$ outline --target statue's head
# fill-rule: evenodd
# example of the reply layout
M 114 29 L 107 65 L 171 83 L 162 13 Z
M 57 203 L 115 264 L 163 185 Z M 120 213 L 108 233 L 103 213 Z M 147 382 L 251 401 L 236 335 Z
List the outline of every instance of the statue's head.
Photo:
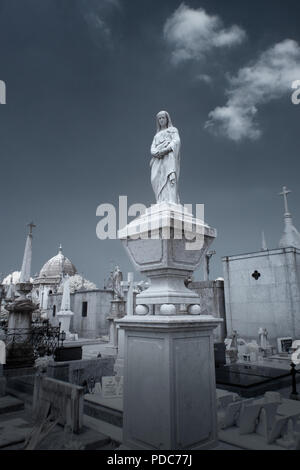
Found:
M 168 112 L 166 111 L 161 111 L 157 114 L 156 118 L 157 126 L 157 132 L 158 132 L 162 129 L 170 127 L 172 127 L 172 124 L 170 116 Z

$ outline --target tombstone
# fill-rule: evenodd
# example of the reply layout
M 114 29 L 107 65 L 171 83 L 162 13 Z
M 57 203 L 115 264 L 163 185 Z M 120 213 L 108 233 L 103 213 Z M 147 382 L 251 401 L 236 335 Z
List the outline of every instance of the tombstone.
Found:
M 288 353 L 290 348 L 292 347 L 293 340 L 292 337 L 283 337 L 281 338 L 277 338 L 277 343 L 278 353 Z
M 123 377 L 121 376 L 104 376 L 106 377 L 102 377 L 102 398 L 122 398 L 123 396 Z
M 239 421 L 239 433 L 242 434 L 250 434 L 255 432 L 257 424 L 257 420 L 261 409 L 261 405 L 259 404 L 255 404 L 251 403 L 250 405 L 242 407 L 240 414 Z
M 248 352 L 249 355 L 250 353 L 250 360 L 251 362 L 255 362 L 259 360 L 260 353 L 258 343 L 254 340 L 247 344 Z

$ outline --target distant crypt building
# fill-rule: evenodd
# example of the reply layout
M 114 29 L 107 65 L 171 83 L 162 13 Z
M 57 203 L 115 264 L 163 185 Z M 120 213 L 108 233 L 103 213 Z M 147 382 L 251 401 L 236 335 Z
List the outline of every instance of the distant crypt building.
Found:
M 229 335 L 235 330 L 246 339 L 257 339 L 259 326 L 268 330 L 268 338 L 272 344 L 276 345 L 276 339 L 280 337 L 291 337 L 295 339 L 300 339 L 300 234 L 293 225 L 292 218 L 288 208 L 287 196 L 289 192 L 284 186 L 282 194 L 284 198 L 285 209 L 284 220 L 284 232 L 277 249 L 268 250 L 263 236 L 262 251 L 258 252 L 225 257 L 222 259 L 224 272 L 227 331 Z
M 62 278 L 70 275 L 71 304 L 71 309 L 74 314 L 71 321 L 70 328 L 70 332 L 77 333 L 82 338 L 95 338 L 108 334 L 109 324 L 106 319 L 110 314 L 111 301 L 113 298 L 113 291 L 108 289 L 97 289 L 96 285 L 77 274 L 77 270 L 73 263 L 64 255 L 60 245 L 58 254 L 45 263 L 38 276 L 34 278 L 33 284 L 34 284 L 33 294 L 39 302 L 41 314 L 45 317 L 49 318 L 52 324 L 57 324 L 58 320 L 56 315 L 60 311 L 62 298 Z
M 58 254 L 45 263 L 40 272 L 38 276 L 34 278 L 33 284 L 34 286 L 33 291 L 33 295 L 39 299 L 40 309 L 43 311 L 47 310 L 48 306 L 48 299 L 49 295 L 54 294 L 57 290 L 60 284 L 62 279 L 65 275 L 73 276 L 78 273 L 76 268 L 68 258 L 63 255 L 62 250 L 62 245 L 59 248 Z
M 111 300 L 113 300 L 113 291 L 106 289 L 86 289 L 82 288 L 70 294 L 70 308 L 74 315 L 71 320 L 70 327 L 70 332 L 78 334 L 80 338 L 87 338 L 94 339 L 108 334 L 109 330 L 109 323 L 107 319 L 111 312 Z M 49 295 L 48 302 L 48 317 L 53 324 L 57 324 L 58 320 L 56 317 L 57 312 L 60 310 L 62 298 L 62 293 L 57 293 Z

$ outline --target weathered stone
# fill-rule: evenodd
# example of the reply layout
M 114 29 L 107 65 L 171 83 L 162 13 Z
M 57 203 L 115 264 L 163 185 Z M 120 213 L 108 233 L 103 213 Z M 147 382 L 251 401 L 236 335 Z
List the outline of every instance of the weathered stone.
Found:
M 124 408 L 124 446 L 136 450 L 143 449 L 192 449 L 214 446 L 217 438 L 215 380 L 212 331 L 219 321 L 210 316 L 151 316 L 141 317 L 137 316 L 125 317 L 117 322 L 125 332 Z
M 60 424 L 67 425 L 71 428 L 73 432 L 77 433 L 81 431 L 83 424 L 83 402 L 84 388 L 72 384 L 41 376 L 36 376 L 34 393 L 33 412 L 37 418 L 43 411 L 47 403 L 49 403 L 51 412 L 60 418 Z

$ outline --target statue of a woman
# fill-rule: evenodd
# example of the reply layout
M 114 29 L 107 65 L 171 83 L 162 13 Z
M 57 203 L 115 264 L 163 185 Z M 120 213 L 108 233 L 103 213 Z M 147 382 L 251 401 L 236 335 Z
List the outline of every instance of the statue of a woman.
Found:
M 152 158 L 150 163 L 151 171 L 151 182 L 156 198 L 156 203 L 165 202 L 169 202 L 177 204 L 180 204 L 178 192 L 178 182 L 180 170 L 180 139 L 178 131 L 172 124 L 169 114 L 165 111 L 161 111 L 157 115 L 156 119 L 157 123 L 157 132 L 154 137 L 151 149 Z
M 123 276 L 118 266 L 116 266 L 113 272 L 112 276 L 114 295 L 114 300 L 122 299 L 123 297 L 123 291 L 121 282 L 123 281 Z

